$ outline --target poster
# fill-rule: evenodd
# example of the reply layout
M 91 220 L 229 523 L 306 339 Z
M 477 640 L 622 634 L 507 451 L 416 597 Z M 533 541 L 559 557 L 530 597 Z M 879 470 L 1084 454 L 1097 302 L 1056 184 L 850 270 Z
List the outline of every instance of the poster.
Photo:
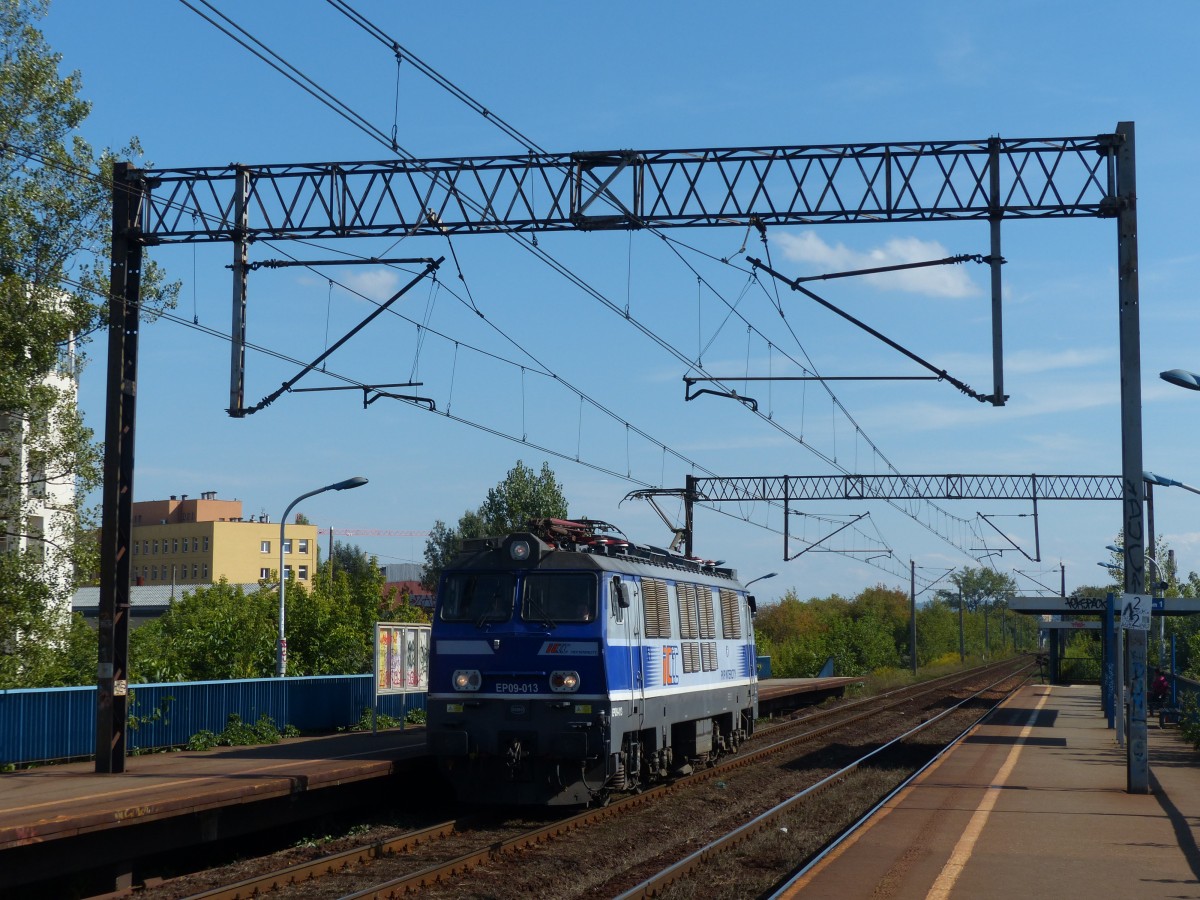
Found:
M 428 679 L 430 632 L 430 625 L 399 623 L 377 623 L 375 638 L 376 695 L 428 690 Z

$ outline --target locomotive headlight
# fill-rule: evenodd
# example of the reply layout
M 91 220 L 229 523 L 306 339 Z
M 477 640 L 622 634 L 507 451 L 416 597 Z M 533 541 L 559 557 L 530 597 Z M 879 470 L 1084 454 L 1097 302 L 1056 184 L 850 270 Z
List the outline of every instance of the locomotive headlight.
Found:
M 580 681 L 578 672 L 560 670 L 555 671 L 550 674 L 549 682 L 551 690 L 555 692 L 574 692 L 578 690 Z
M 478 691 L 481 685 L 481 676 L 479 670 L 455 670 L 452 679 L 452 683 L 455 690 L 462 691 Z
M 510 555 L 513 560 L 518 562 L 527 560 L 530 556 L 530 545 L 528 541 L 522 540 L 513 540 L 510 545 Z

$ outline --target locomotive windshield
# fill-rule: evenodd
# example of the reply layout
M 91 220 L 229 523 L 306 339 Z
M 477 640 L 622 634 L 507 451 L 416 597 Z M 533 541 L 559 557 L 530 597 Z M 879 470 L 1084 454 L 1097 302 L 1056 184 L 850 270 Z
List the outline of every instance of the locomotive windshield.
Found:
M 538 572 L 528 574 L 524 580 L 521 608 L 521 618 L 527 622 L 544 623 L 582 623 L 595 621 L 597 611 L 597 582 L 593 575 L 582 573 L 564 573 Z
M 511 618 L 515 591 L 515 577 L 508 573 L 484 573 L 473 572 L 447 575 L 443 582 L 440 598 L 440 617 L 443 622 L 474 622 L 478 624 L 507 621 Z

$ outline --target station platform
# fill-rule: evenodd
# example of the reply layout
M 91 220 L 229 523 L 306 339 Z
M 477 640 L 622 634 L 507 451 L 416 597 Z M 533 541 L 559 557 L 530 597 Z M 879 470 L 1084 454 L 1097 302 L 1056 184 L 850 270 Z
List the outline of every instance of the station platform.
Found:
M 886 897 L 890 900 L 941 900 L 945 898 L 1200 898 L 1200 755 L 1180 738 L 1178 730 L 1149 725 L 1150 794 L 1128 794 L 1126 754 L 1102 715 L 1098 686 L 1028 685 L 875 814 L 867 823 L 778 896 L 806 898 Z
M 41 878 L 46 870 L 64 873 L 111 867 L 119 885 L 126 860 L 189 845 L 231 838 L 334 810 L 354 790 L 379 798 L 385 780 L 425 758 L 425 728 L 383 730 L 376 734 L 358 732 L 318 737 L 288 739 L 278 744 L 129 756 L 123 774 L 96 774 L 94 762 L 54 765 L 0 774 L 0 890 Z
M 843 695 L 847 686 L 852 684 L 861 683 L 862 679 L 847 677 L 819 677 L 815 678 L 770 678 L 758 682 L 759 715 L 764 717 L 774 715 L 819 703 L 830 697 Z

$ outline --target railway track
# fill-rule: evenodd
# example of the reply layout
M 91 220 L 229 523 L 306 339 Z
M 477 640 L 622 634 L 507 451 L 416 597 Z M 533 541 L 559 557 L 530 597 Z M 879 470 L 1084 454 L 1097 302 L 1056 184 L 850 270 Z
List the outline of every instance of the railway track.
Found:
M 1007 674 L 995 682 L 830 774 L 809 788 L 767 810 L 752 820 L 722 835 L 686 857 L 656 873 L 618 896 L 618 900 L 663 896 L 671 886 L 684 881 L 697 881 L 716 857 L 728 853 L 759 835 L 777 829 L 789 830 L 785 823 L 796 817 L 802 805 L 816 802 L 820 795 L 843 783 L 854 773 L 881 756 L 895 751 L 913 737 L 937 726 L 980 695 L 996 689 L 1003 683 L 1015 681 L 1012 674 Z M 981 716 L 973 714 L 967 727 L 959 729 L 953 740 L 906 777 L 882 799 L 854 821 L 853 825 L 837 834 L 811 859 L 798 868 L 802 873 L 809 865 L 863 824 L 874 811 L 955 743 L 1023 683 L 1022 678 L 1004 692 Z
M 1009 679 L 1021 664 L 1010 660 L 809 713 L 759 730 L 737 755 L 687 777 L 614 802 L 610 805 L 533 827 L 489 827 L 476 818 L 454 820 L 191 895 L 187 900 L 241 900 L 266 894 L 278 897 L 396 898 L 414 892 L 433 895 L 470 896 L 469 884 L 480 867 L 500 868 L 522 851 L 545 851 L 546 845 L 564 846 L 577 833 L 591 835 L 597 830 L 622 830 L 620 825 L 633 811 L 649 812 L 679 793 L 724 789 L 741 771 L 817 744 L 804 765 L 820 781 L 757 813 L 705 843 L 701 851 L 678 853 L 662 865 L 650 861 L 651 876 L 641 878 L 628 896 L 656 896 L 723 853 L 774 827 L 776 822 L 794 813 L 795 805 L 824 794 L 882 755 L 882 747 L 828 770 L 828 764 L 813 764 L 823 753 L 821 741 L 859 728 L 874 734 L 888 716 L 902 721 L 916 714 L 926 720 L 915 730 L 909 722 L 899 729 L 906 739 L 951 717 L 951 712 L 928 713 L 922 704 L 937 703 L 966 684 L 995 681 L 994 673 L 1003 672 Z M 613 897 L 615 884 L 606 878 L 593 895 Z M 950 709 L 960 709 L 981 693 L 976 689 Z M 562 896 L 588 896 L 587 885 L 578 893 L 563 890 Z M 898 738 L 886 745 L 893 748 L 903 742 Z

